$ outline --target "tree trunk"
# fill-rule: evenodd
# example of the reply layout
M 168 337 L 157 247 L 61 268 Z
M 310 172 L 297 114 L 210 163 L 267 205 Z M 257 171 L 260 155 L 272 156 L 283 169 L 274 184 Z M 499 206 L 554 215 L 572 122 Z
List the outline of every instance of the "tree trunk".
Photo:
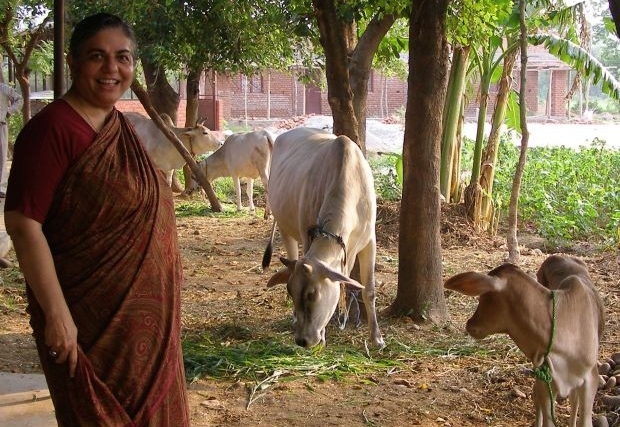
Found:
M 198 118 L 200 76 L 201 77 L 203 70 L 198 70 L 192 70 L 188 73 L 186 85 L 187 91 L 186 118 L 184 126 L 187 127 L 193 127 L 196 125 Z
M 16 75 L 16 79 L 20 87 L 23 103 L 21 111 L 24 125 L 30 120 L 31 116 L 30 94 L 31 92 L 30 87 L 30 83 L 28 75 L 27 67 L 21 63 L 15 64 Z
M 404 182 L 400 216 L 399 257 L 398 285 L 396 298 L 387 310 L 387 315 L 406 315 L 417 321 L 428 320 L 439 323 L 443 322 L 447 316 L 442 281 L 442 262 L 440 232 L 440 213 L 439 169 L 442 117 L 448 74 L 448 47 L 445 31 L 445 24 L 448 0 L 432 1 L 419 1 L 413 0 L 409 35 L 410 52 L 407 107 L 403 150 Z
M 145 79 L 147 87 L 147 92 L 154 108 L 158 114 L 166 113 L 172 119 L 173 123 L 177 123 L 178 117 L 178 109 L 180 102 L 180 96 L 169 83 L 166 77 L 165 68 L 161 65 L 151 63 L 148 58 L 141 57 L 141 61 L 144 72 Z
M 177 125 L 178 117 L 178 109 L 180 102 L 180 96 L 169 83 L 167 79 L 164 66 L 150 62 L 148 58 L 142 56 L 141 61 L 146 83 L 148 96 L 152 106 L 158 114 L 166 113 L 175 125 Z M 172 176 L 172 182 L 171 187 L 173 192 L 182 192 L 183 188 L 175 170 Z
M 481 192 L 481 203 L 479 215 L 474 221 L 474 225 L 479 229 L 484 230 L 488 230 L 492 224 L 493 214 L 493 184 L 497 161 L 502 124 L 504 123 L 509 96 L 512 84 L 512 76 L 517 54 L 517 50 L 513 49 L 504 56 L 504 64 L 501 78 L 499 82 L 495 108 L 493 112 L 491 129 L 487 140 L 487 144 L 482 154 L 480 179 L 479 180 Z
M 200 80 L 203 70 L 199 69 L 200 70 L 190 70 L 187 77 L 186 87 L 187 95 L 185 127 L 193 127 L 197 124 L 198 116 L 199 92 Z M 187 164 L 183 166 L 184 184 L 184 189 L 185 193 L 191 189 L 191 180 L 192 174 L 191 169 Z M 176 172 L 173 176 L 176 177 Z
M 517 236 L 518 213 L 518 201 L 522 176 L 525 168 L 527 151 L 529 139 L 529 132 L 527 128 L 527 115 L 526 92 L 527 60 L 527 48 L 528 44 L 527 35 L 527 28 L 525 20 L 525 0 L 519 0 L 521 62 L 519 99 L 520 107 L 520 115 L 522 135 L 519 160 L 517 164 L 513 180 L 509 205 L 508 228 L 507 235 L 508 261 L 515 264 L 519 262 L 520 254 Z
M 313 0 L 314 11 L 320 34 L 320 41 L 325 53 L 325 67 L 328 90 L 328 101 L 332 110 L 333 124 L 333 132 L 337 135 L 346 135 L 358 144 L 366 156 L 366 142 L 367 92 L 373 57 L 382 39 L 396 19 L 395 15 L 383 15 L 373 17 L 358 41 L 357 34 L 357 25 L 355 21 L 345 21 L 340 15 L 337 9 L 337 2 L 333 0 Z
M 346 135 L 358 144 L 364 151 L 364 145 L 359 132 L 358 121 L 353 104 L 353 95 L 349 75 L 349 59 L 357 41 L 355 21 L 346 22 L 339 18 L 334 0 L 312 0 L 320 34 L 319 40 L 324 50 L 326 59 L 325 68 L 328 91 L 328 101 L 332 111 L 333 123 L 333 132 L 337 135 Z

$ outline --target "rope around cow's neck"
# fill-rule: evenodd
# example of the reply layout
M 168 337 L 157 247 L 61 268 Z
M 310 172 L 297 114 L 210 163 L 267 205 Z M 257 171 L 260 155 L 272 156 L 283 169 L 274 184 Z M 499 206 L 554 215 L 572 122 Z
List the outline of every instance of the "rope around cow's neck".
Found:
M 549 354 L 551 350 L 554 338 L 556 321 L 556 295 L 554 291 L 551 291 L 552 307 L 552 318 L 550 338 L 543 362 L 541 365 L 533 369 L 533 375 L 538 379 L 546 383 L 550 399 L 552 424 L 557 426 L 555 418 L 554 398 L 552 388 L 552 374 L 548 359 Z
M 318 220 L 316 225 L 309 228 L 307 232 L 311 243 L 316 237 L 321 236 L 333 239 L 339 244 L 343 251 L 344 257 L 342 262 L 343 270 L 345 269 L 347 260 L 346 257 L 346 247 L 343 239 L 341 236 L 336 234 L 329 231 L 324 228 L 326 223 L 321 224 Z

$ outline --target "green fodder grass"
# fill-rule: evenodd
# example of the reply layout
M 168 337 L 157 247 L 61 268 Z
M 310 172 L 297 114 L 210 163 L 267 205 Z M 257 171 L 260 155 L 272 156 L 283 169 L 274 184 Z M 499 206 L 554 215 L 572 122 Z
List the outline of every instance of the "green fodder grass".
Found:
M 349 336 L 351 329 L 344 334 L 331 335 L 329 345 L 306 349 L 293 345 L 290 333 L 250 339 L 244 333 L 244 339 L 233 340 L 206 333 L 184 339 L 183 344 L 186 373 L 189 382 L 206 377 L 222 379 L 260 382 L 275 375 L 281 380 L 290 381 L 306 377 L 322 380 L 344 381 L 348 378 L 368 378 L 374 375 L 386 375 L 393 371 L 407 370 L 422 359 L 464 356 L 484 358 L 492 358 L 506 354 L 506 346 L 513 347 L 508 340 L 498 340 L 499 346 L 482 346 L 462 334 L 448 333 L 438 328 L 423 339 L 409 337 L 398 332 L 399 326 L 391 328 L 384 349 L 371 348 L 362 336 Z

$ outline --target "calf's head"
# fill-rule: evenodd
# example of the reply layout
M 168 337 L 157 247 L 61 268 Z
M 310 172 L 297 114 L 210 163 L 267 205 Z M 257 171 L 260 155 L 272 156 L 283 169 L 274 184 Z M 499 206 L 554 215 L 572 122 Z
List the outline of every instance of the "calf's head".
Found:
M 466 330 L 473 338 L 481 339 L 496 333 L 507 333 L 509 328 L 511 305 L 508 278 L 501 275 L 490 275 L 473 272 L 466 272 L 455 275 L 445 282 L 444 287 L 470 296 L 478 297 L 479 301 L 476 311 L 467 322 Z
M 289 260 L 285 258 L 279 258 L 286 267 L 275 273 L 267 283 L 268 288 L 280 283 L 287 283 L 287 290 L 293 301 L 296 320 L 294 326 L 295 341 L 299 346 L 310 348 L 320 343 L 325 345 L 325 329 L 336 309 L 340 296 L 340 283 L 360 288 L 364 288 L 360 283 L 346 276 L 319 260 L 311 259 Z

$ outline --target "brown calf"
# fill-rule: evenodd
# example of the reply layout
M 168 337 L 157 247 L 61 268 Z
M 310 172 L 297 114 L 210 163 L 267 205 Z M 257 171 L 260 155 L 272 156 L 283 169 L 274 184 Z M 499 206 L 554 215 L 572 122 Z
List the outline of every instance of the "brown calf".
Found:
M 554 427 L 553 406 L 556 397 L 569 398 L 571 405 L 570 426 L 592 427 L 592 408 L 598 384 L 597 360 L 600 336 L 603 330 L 602 303 L 581 261 L 554 256 L 543 263 L 537 274 L 546 287 L 539 283 L 515 265 L 505 264 L 486 274 L 467 272 L 455 275 L 446 281 L 445 288 L 457 291 L 466 295 L 479 297 L 479 304 L 473 316 L 467 321 L 466 330 L 473 338 L 480 339 L 496 333 L 507 333 L 535 367 L 548 366 L 551 374 L 551 397 L 548 384 L 538 377 L 535 381 L 533 392 L 537 427 Z

